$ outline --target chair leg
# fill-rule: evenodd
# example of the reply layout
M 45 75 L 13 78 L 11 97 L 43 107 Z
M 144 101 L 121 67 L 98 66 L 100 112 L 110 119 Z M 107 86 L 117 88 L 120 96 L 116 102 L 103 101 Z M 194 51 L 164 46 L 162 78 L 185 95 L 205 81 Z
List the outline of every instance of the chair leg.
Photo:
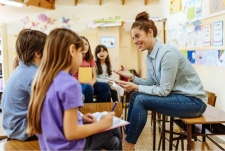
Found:
M 181 147 L 183 151 L 184 149 L 184 140 L 182 138 L 181 143 Z
M 160 137 L 158 148 L 158 151 L 160 150 L 162 139 L 162 134 L 161 132 Z
M 178 139 L 175 147 L 175 151 L 179 150 L 178 149 L 179 144 L 179 140 Z

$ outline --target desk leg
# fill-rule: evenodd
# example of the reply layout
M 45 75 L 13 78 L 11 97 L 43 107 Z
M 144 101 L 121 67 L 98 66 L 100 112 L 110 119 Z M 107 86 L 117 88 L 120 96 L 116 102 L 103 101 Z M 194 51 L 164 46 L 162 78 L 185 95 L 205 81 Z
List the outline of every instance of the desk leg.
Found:
M 169 140 L 169 151 L 172 151 L 172 146 L 173 142 L 172 138 L 173 140 L 173 117 L 170 117 L 170 127 Z
M 191 151 L 191 146 L 192 132 L 192 124 L 187 124 L 187 150 L 190 151 Z
M 163 115 L 162 118 L 162 133 L 161 131 L 162 135 L 162 150 L 164 151 L 165 149 L 165 115 Z
M 153 117 L 152 115 L 153 120 L 152 118 L 153 124 L 153 151 L 155 151 L 156 145 L 155 146 L 156 142 L 156 112 L 153 112 L 152 110 Z

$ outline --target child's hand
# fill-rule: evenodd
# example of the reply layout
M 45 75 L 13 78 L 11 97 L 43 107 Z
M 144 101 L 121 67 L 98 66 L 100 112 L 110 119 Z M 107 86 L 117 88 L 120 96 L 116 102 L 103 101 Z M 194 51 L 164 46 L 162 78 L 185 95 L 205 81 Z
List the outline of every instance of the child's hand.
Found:
M 100 122 L 104 122 L 102 123 L 107 127 L 109 127 L 113 125 L 113 117 L 115 114 L 115 112 L 110 112 L 107 114 L 102 116 L 100 120 Z
M 96 122 L 97 121 L 95 117 L 90 113 L 88 113 L 84 115 L 83 114 L 82 119 L 84 124 Z
M 90 81 L 86 84 L 88 84 L 92 86 L 96 83 L 94 81 Z

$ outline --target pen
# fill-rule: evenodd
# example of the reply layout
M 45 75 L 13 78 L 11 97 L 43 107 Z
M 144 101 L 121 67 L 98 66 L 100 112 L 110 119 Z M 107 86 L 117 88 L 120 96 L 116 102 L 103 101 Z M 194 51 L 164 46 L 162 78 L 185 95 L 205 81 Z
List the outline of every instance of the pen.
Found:
M 115 108 L 118 102 L 119 101 L 116 101 L 113 106 L 111 112 L 114 111 Z

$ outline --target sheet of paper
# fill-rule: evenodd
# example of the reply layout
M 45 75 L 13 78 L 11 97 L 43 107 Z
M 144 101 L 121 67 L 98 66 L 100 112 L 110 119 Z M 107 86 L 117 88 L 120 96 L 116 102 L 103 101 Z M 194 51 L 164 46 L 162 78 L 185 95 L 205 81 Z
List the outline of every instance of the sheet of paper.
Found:
M 119 85 L 114 82 L 113 81 L 113 85 L 112 85 L 116 90 L 119 96 L 123 96 L 124 94 L 124 89 Z
M 124 126 L 129 124 L 130 123 L 126 121 L 121 119 L 122 118 L 119 118 L 115 116 L 113 116 L 113 125 L 111 127 L 104 130 L 102 131 L 105 131 L 119 127 Z M 102 112 L 96 112 L 92 114 L 97 120 L 97 121 L 101 121 L 100 120 L 103 115 L 105 115 L 109 113 L 106 111 Z

